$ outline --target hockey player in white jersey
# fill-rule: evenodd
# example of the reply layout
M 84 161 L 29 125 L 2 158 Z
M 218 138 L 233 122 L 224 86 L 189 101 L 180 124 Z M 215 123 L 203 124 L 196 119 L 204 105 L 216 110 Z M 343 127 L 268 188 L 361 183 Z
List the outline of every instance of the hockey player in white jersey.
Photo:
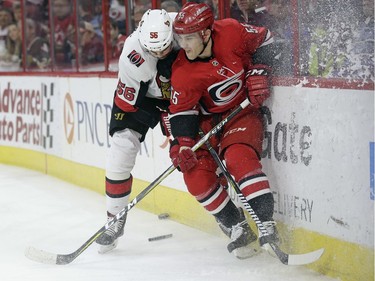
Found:
M 149 128 L 154 128 L 164 117 L 163 110 L 169 106 L 171 66 L 177 54 L 177 44 L 173 41 L 172 23 L 176 13 L 168 13 L 164 10 L 146 10 L 137 28 L 126 40 L 119 61 L 118 84 L 114 94 L 114 100 L 111 117 L 109 133 L 112 137 L 111 146 L 107 154 L 106 165 L 106 176 L 105 180 L 107 216 L 109 220 L 128 204 L 132 186 L 132 177 L 131 172 L 135 164 L 136 157 L 140 149 L 141 144 Z M 118 238 L 123 235 L 126 216 L 119 220 L 95 241 L 100 245 L 99 253 L 108 252 L 117 246 Z M 168 133 L 164 128 L 165 122 L 161 126 L 164 133 Z

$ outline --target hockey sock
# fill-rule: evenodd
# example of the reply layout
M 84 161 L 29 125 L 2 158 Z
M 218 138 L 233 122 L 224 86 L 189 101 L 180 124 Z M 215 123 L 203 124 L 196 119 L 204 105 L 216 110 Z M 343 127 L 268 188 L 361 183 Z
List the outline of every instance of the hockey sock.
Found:
M 266 221 L 270 221 L 273 220 L 274 204 L 274 199 L 272 193 L 267 193 L 262 195 L 261 195 L 249 200 L 249 203 L 252 208 L 256 214 L 262 222 Z
M 241 219 L 240 213 L 235 205 L 232 201 L 229 201 L 226 205 L 221 211 L 214 215 L 218 222 L 219 222 L 224 226 L 229 229 L 231 229 L 233 225 L 235 225 L 239 223 Z
M 106 196 L 107 210 L 110 214 L 115 215 L 125 207 L 128 202 L 131 191 L 132 183 L 132 175 L 130 178 L 123 180 L 113 180 L 106 178 Z

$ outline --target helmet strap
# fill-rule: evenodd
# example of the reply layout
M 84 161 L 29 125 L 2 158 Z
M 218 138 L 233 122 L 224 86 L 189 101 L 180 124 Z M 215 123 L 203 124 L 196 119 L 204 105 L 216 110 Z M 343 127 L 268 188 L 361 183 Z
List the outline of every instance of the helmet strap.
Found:
M 205 42 L 204 37 L 204 33 L 206 30 L 210 30 L 208 29 L 204 30 L 204 31 L 202 30 L 200 34 L 200 35 L 202 39 L 203 43 L 203 47 L 202 51 L 198 54 L 198 57 L 205 51 L 209 43 L 212 38 L 211 39 L 211 34 L 212 30 L 210 33 L 210 35 L 207 41 L 208 42 Z

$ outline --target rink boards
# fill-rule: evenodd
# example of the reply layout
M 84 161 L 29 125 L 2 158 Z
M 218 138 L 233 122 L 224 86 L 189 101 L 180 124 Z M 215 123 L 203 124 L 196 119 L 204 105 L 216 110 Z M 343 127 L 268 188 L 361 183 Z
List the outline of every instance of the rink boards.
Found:
M 273 97 L 266 103 L 265 118 L 265 137 L 262 164 L 271 184 L 275 200 L 275 216 L 285 237 L 284 247 L 289 251 L 299 253 L 325 247 L 326 251 L 321 260 L 309 267 L 325 274 L 345 280 L 374 280 L 374 159 L 373 155 L 374 135 L 374 95 L 372 91 L 296 87 L 274 87 Z M 0 162 L 23 166 L 42 171 L 104 194 L 104 171 L 106 150 L 111 143 L 107 134 L 114 90 L 118 81 L 112 78 L 36 77 L 10 77 L 0 77 Z M 215 222 L 195 201 L 187 192 L 180 173 L 176 171 L 138 205 L 142 208 L 155 213 L 169 213 L 172 219 L 211 232 L 219 233 Z M 158 127 L 148 133 L 133 172 L 135 183 L 133 197 L 171 165 L 168 155 L 168 142 Z

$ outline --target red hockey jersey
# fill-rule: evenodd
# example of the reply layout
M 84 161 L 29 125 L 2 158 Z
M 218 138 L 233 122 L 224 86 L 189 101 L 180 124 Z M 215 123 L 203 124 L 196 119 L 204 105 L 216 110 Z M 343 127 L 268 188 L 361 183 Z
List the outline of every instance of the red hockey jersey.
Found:
M 169 108 L 171 119 L 176 115 L 195 115 L 199 114 L 199 109 L 203 114 L 220 113 L 232 109 L 246 98 L 245 79 L 245 74 L 248 68 L 252 63 L 251 58 L 258 48 L 272 42 L 272 37 L 269 31 L 263 27 L 258 27 L 242 24 L 232 19 L 216 20 L 213 26 L 212 36 L 213 44 L 213 54 L 211 58 L 203 59 L 197 59 L 192 62 L 186 58 L 184 50 L 181 50 L 172 68 L 172 91 L 171 104 Z

